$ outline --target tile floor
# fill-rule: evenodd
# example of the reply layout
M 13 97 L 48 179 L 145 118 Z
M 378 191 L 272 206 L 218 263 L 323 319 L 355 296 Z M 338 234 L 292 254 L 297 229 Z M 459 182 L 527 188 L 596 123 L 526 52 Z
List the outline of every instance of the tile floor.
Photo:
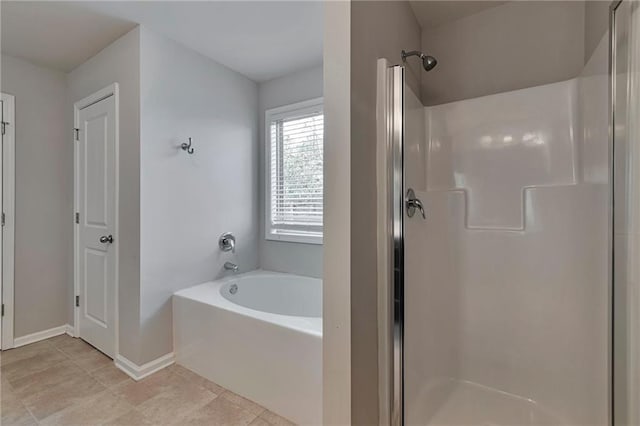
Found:
M 178 365 L 168 367 L 138 382 L 134 381 L 115 367 L 110 359 L 83 341 L 62 335 L 41 342 L 2 352 L 0 356 L 0 422 L 1 426 L 26 425 L 118 425 L 127 426 L 150 425 L 223 425 L 283 426 L 294 424 L 258 405 L 213 383 Z

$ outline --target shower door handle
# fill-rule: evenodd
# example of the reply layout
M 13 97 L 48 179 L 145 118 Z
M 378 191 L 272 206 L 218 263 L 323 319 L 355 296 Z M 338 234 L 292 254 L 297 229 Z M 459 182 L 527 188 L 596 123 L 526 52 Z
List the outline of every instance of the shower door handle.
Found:
M 419 210 L 421 214 L 423 219 L 426 219 L 423 203 L 417 198 L 416 198 L 414 190 L 412 188 L 408 188 L 406 195 L 405 202 L 407 212 L 407 216 L 410 218 L 414 216 L 416 210 Z

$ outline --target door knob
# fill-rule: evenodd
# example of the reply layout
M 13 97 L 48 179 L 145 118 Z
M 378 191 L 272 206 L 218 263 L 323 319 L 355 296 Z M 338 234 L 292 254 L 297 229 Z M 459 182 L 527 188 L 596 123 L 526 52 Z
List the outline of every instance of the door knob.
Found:
M 426 217 L 423 205 L 421 201 L 415 197 L 415 193 L 413 189 L 409 188 L 407 192 L 405 200 L 407 212 L 407 216 L 410 218 L 414 216 L 416 210 L 419 210 L 423 218 L 426 219 Z
M 102 243 L 108 243 L 112 244 L 114 239 L 112 235 L 107 235 L 109 236 L 101 236 L 99 240 Z

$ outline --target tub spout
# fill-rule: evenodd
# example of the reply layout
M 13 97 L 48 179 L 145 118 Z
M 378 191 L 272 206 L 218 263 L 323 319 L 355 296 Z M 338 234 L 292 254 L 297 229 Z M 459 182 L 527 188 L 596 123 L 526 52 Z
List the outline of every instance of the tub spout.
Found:
M 235 264 L 230 262 L 225 262 L 224 267 L 225 270 L 230 270 L 236 272 L 239 270 L 238 265 Z

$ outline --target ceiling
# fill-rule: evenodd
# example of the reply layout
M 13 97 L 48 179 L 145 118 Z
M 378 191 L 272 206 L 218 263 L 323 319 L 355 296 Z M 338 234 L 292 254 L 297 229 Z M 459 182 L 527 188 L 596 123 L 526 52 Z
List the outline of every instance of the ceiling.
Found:
M 2 53 L 22 58 L 35 64 L 65 72 L 68 72 L 94 55 L 119 37 L 135 27 L 135 23 L 125 20 L 96 13 L 69 3 L 47 2 L 25 2 L 3 1 L 0 3 L 1 21 L 1 43 Z
M 498 6 L 508 1 L 494 1 L 476 0 L 470 1 L 444 0 L 438 1 L 410 0 L 410 3 L 416 17 L 423 30 L 427 30 L 449 22 L 469 16 L 490 8 Z
M 2 52 L 64 71 L 70 71 L 139 23 L 155 32 L 160 33 L 256 81 L 266 81 L 302 69 L 318 65 L 322 62 L 323 14 L 321 1 L 220 1 L 212 2 L 190 1 L 105 1 L 49 2 L 2 1 L 0 6 L 2 14 Z

